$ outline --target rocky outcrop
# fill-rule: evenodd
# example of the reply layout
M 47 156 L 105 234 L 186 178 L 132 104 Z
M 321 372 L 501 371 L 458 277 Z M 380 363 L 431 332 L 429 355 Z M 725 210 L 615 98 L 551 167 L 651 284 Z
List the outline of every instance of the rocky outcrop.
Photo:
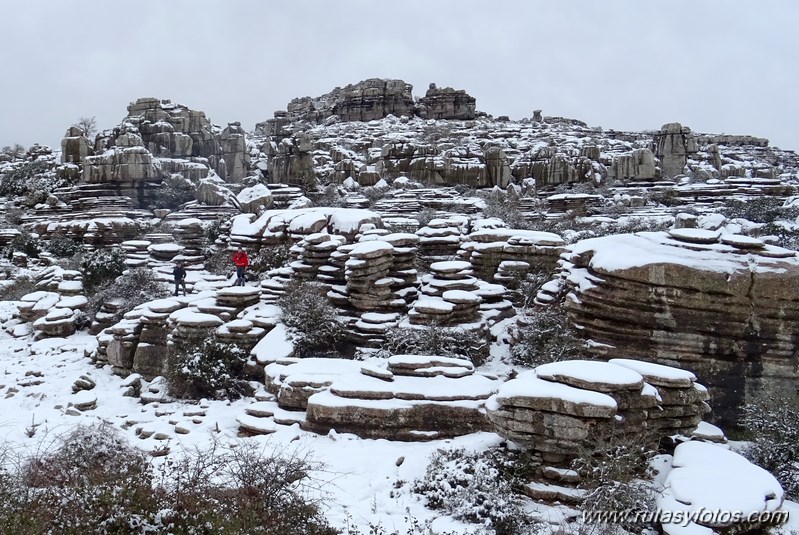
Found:
M 77 164 L 82 163 L 85 158 L 93 153 L 93 149 L 83 130 L 77 126 L 73 126 L 68 129 L 61 143 L 61 163 L 72 163 Z
M 315 186 L 316 182 L 313 155 L 313 148 L 307 136 L 298 135 L 294 137 L 288 137 L 277 142 L 273 141 L 266 143 L 262 149 L 268 157 L 267 179 L 269 183 L 278 183 L 301 186 L 308 188 Z
M 436 119 L 470 120 L 476 117 L 476 100 L 464 91 L 450 88 L 439 88 L 434 84 L 430 84 L 425 96 L 417 103 L 412 95 L 412 85 L 398 79 L 380 79 L 372 78 L 342 88 L 338 87 L 331 92 L 315 98 L 305 97 L 294 99 L 288 105 L 286 111 L 276 111 L 273 118 L 256 125 L 256 132 L 266 135 L 280 137 L 290 134 L 284 128 L 294 122 L 304 122 L 314 124 L 320 124 L 332 121 L 369 121 L 382 119 L 390 115 Z
M 496 391 L 497 381 L 475 373 L 472 363 L 465 360 L 432 356 L 396 355 L 389 358 L 385 365 L 361 366 L 360 374 L 341 375 L 330 382 L 329 387 L 309 397 L 307 401 L 307 420 L 300 424 L 302 428 L 319 433 L 327 433 L 331 429 L 341 432 L 350 432 L 364 438 L 383 438 L 393 440 L 430 440 L 461 435 L 489 429 L 482 407 L 488 397 Z
M 611 362 L 575 360 L 542 365 L 503 384 L 495 395 L 486 404 L 487 414 L 498 434 L 553 461 L 566 462 L 582 454 L 602 449 L 612 441 L 657 444 L 659 438 L 677 434 L 690 435 L 709 408 L 703 401 L 708 398 L 706 388 L 696 384 L 692 373 L 677 369 L 633 360 L 618 359 Z
M 614 179 L 621 180 L 631 179 L 634 180 L 654 180 L 658 178 L 655 159 L 653 152 L 648 149 L 636 149 L 629 154 L 621 155 L 615 157 L 609 170 L 609 177 Z
M 759 377 L 793 380 L 797 379 L 795 350 L 799 343 L 799 261 L 794 251 L 765 244 L 758 239 L 706 230 L 685 228 L 665 232 L 610 236 L 577 242 L 569 256 L 565 271 L 570 291 L 564 302 L 572 320 L 588 338 L 601 343 L 592 345 L 592 352 L 601 355 L 641 358 L 691 369 L 711 388 L 720 422 L 735 421 L 736 410 L 745 402 L 748 388 L 757 385 Z
M 439 119 L 470 120 L 475 118 L 476 112 L 476 99 L 465 92 L 465 90 L 457 90 L 450 88 L 438 88 L 435 83 L 431 83 L 424 97 L 419 99 L 420 109 L 419 116 L 426 119 Z
M 222 156 L 225 166 L 220 170 L 224 170 L 223 178 L 230 182 L 238 182 L 247 175 L 249 164 L 249 154 L 247 150 L 246 136 L 244 130 L 241 126 L 240 122 L 234 122 L 229 124 L 222 132 L 220 138 Z
M 661 127 L 660 131 L 654 136 L 655 156 L 661 160 L 661 174 L 665 177 L 674 177 L 683 173 L 689 157 L 697 153 L 697 146 L 695 137 L 689 128 L 683 126 L 679 123 L 667 123 Z

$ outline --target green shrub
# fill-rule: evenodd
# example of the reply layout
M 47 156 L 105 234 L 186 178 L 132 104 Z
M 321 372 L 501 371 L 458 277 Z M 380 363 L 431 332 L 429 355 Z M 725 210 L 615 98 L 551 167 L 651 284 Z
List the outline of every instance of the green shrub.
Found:
M 25 275 L 4 281 L 0 281 L 0 301 L 15 301 L 20 299 L 25 295 L 37 291 L 35 281 L 30 277 Z
M 54 236 L 45 243 L 46 250 L 58 258 L 70 258 L 83 251 L 82 243 L 68 237 L 62 236 Z
M 584 518 L 591 518 L 610 511 L 623 511 L 633 513 L 650 513 L 656 509 L 655 499 L 656 495 L 651 480 L 649 462 L 656 452 L 651 442 L 645 433 L 635 437 L 614 437 L 604 448 L 590 449 L 580 452 L 579 457 L 573 461 L 572 467 L 581 477 L 580 488 L 585 489 L 587 493 L 581 507 L 584 512 Z M 645 523 L 646 515 L 637 518 L 631 514 L 629 522 L 616 524 L 612 523 L 585 526 L 596 533 L 607 534 L 616 534 L 641 533 L 654 527 Z
M 285 288 L 285 294 L 276 302 L 281 309 L 281 320 L 288 328 L 291 334 L 298 353 L 302 356 L 338 355 L 339 344 L 344 340 L 344 326 L 338 319 L 338 313 L 335 307 L 327 300 L 325 286 L 315 282 L 293 281 Z
M 174 174 L 169 177 L 164 179 L 161 185 L 160 190 L 153 204 L 153 208 L 158 209 L 164 209 L 177 210 L 184 204 L 195 199 L 196 193 L 196 187 L 191 181 L 178 174 Z
M 119 248 L 108 249 L 100 249 L 86 253 L 81 260 L 81 265 L 80 270 L 82 274 L 83 286 L 87 292 L 92 293 L 103 284 L 112 281 L 122 274 L 126 269 L 124 252 Z
M 179 534 L 264 535 L 336 535 L 321 514 L 319 498 L 322 483 L 313 475 L 324 467 L 298 452 L 269 451 L 263 446 L 241 442 L 222 447 L 215 443 L 209 447 L 166 458 L 155 468 L 143 453 L 130 446 L 113 426 L 103 424 L 92 427 L 79 427 L 49 447 L 40 448 L 28 461 L 6 446 L 0 449 L 0 533 L 27 535 L 46 533 L 77 535 L 92 533 L 131 535 Z
M 579 356 L 584 345 L 577 332 L 570 323 L 565 313 L 560 307 L 554 306 L 539 308 L 528 308 L 519 316 L 517 325 L 512 333 L 515 342 L 511 348 L 511 355 L 513 364 L 529 367 L 535 367 L 543 364 L 575 358 Z
M 735 199 L 729 200 L 725 206 L 719 212 L 729 219 L 742 218 L 755 223 L 773 223 L 780 219 L 795 219 L 799 214 L 799 207 L 783 207 L 783 200 L 777 197 L 760 196 L 744 200 L 742 199 Z
M 263 246 L 258 252 L 253 254 L 250 258 L 250 264 L 249 271 L 256 274 L 262 274 L 274 269 L 284 267 L 290 259 L 290 244 L 286 243 L 269 246 Z
M 380 354 L 387 356 L 402 354 L 432 355 L 466 359 L 478 366 L 484 363 L 488 355 L 489 345 L 488 339 L 478 333 L 464 330 L 456 327 L 451 328 L 433 325 L 414 328 L 398 328 L 392 329 L 387 333 L 385 341 L 381 346 Z
M 5 248 L 5 256 L 9 259 L 13 258 L 13 252 L 21 252 L 32 258 L 38 258 L 42 250 L 42 242 L 39 237 L 23 229 L 20 234 L 14 237 Z
M 245 377 L 245 368 L 249 355 L 247 351 L 237 346 L 218 342 L 210 335 L 197 342 L 174 346 L 170 357 L 169 392 L 176 397 L 194 399 L 206 398 L 235 400 L 252 394 L 252 389 Z

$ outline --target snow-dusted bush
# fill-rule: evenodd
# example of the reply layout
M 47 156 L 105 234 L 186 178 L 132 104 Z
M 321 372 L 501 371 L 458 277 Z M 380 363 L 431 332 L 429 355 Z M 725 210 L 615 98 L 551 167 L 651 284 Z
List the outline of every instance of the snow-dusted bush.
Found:
M 95 314 L 104 303 L 113 300 L 119 305 L 118 309 L 122 314 L 141 304 L 158 299 L 169 297 L 170 291 L 166 284 L 158 280 L 152 271 L 144 268 L 138 268 L 127 271 L 112 281 L 103 282 L 90 296 L 90 308 Z
M 515 189 L 510 188 L 507 192 L 496 188 L 489 192 L 485 197 L 485 206 L 483 209 L 483 215 L 487 218 L 495 218 L 499 219 L 507 224 L 509 228 L 520 229 L 526 229 L 530 227 L 529 223 L 521 210 L 521 206 L 519 197 Z
M 424 476 L 413 483 L 413 491 L 423 496 L 427 507 L 440 510 L 458 520 L 487 526 L 495 535 L 526 535 L 538 532 L 539 525 L 524 509 L 523 500 L 513 489 L 529 475 L 529 465 L 524 454 L 514 453 L 497 448 L 477 453 L 471 453 L 461 449 L 440 450 L 434 454 Z
M 321 192 L 311 196 L 312 198 L 313 206 L 320 207 L 341 207 L 346 206 L 345 197 L 337 184 L 327 184 Z
M 525 309 L 523 314 L 518 317 L 518 322 L 510 333 L 515 341 L 511 348 L 511 356 L 514 364 L 529 367 L 534 367 L 547 363 L 566 360 L 578 357 L 584 345 L 578 334 L 569 321 L 564 310 L 555 305 L 546 307 Z
M 114 280 L 124 272 L 126 268 L 125 261 L 125 253 L 119 248 L 116 247 L 111 249 L 99 249 L 85 254 L 81 260 L 81 268 L 82 278 L 84 289 L 88 292 L 92 292 L 104 283 Z
M 444 327 L 436 325 L 414 328 L 395 328 L 387 331 L 385 341 L 381 346 L 381 354 L 388 356 L 399 354 L 409 354 L 432 355 L 467 359 L 477 366 L 483 364 L 488 355 L 489 346 L 486 338 L 474 332 L 466 331 L 457 327 Z
M 326 287 L 314 282 L 292 281 L 286 288 L 285 294 L 277 302 L 281 309 L 281 321 L 288 327 L 299 356 L 337 355 L 337 348 L 344 338 L 344 325 L 339 321 L 337 310 L 329 301 L 326 296 Z
M 103 424 L 95 427 L 80 426 L 51 445 L 40 449 L 15 472 L 6 472 L 4 489 L 10 499 L 0 500 L 0 533 L 59 533 L 68 534 L 91 533 L 148 533 L 142 527 L 152 524 L 158 509 L 152 487 L 148 460 L 144 453 L 130 446 L 111 425 Z
M 225 447 L 214 444 L 207 449 L 198 449 L 179 457 L 175 453 L 154 469 L 149 457 L 131 446 L 112 425 L 103 424 L 93 427 L 80 427 L 52 444 L 41 446 L 28 461 L 0 443 L 0 533 L 17 534 L 52 533 L 75 535 L 94 533 L 135 535 L 174 534 L 269 535 L 336 535 L 321 514 L 318 498 L 322 485 L 313 475 L 323 467 L 301 453 L 269 451 L 264 447 L 241 442 Z
M 799 499 L 799 399 L 784 396 L 764 397 L 756 402 L 745 406 L 743 412 L 743 425 L 750 431 L 755 433 L 755 437 L 741 453 L 754 463 L 771 472 L 778 480 L 791 499 Z
M 260 275 L 265 273 L 273 269 L 284 267 L 290 259 L 290 244 L 285 243 L 268 246 L 263 246 L 258 252 L 251 255 L 250 260 L 250 266 L 249 270 L 253 273 Z
M 728 201 L 720 211 L 723 215 L 729 219 L 742 218 L 755 223 L 772 223 L 781 219 L 788 219 L 792 220 L 799 216 L 799 206 L 795 206 L 787 207 L 783 206 L 783 200 L 777 197 L 762 196 L 745 199 L 733 199 Z
M 218 342 L 210 335 L 198 341 L 185 344 L 175 344 L 170 359 L 170 370 L 168 376 L 169 390 L 172 395 L 181 398 L 197 399 L 206 398 L 235 400 L 252 394 L 252 389 L 245 376 L 245 368 L 249 355 L 247 351 L 235 345 Z
M 64 236 L 52 236 L 44 245 L 46 250 L 58 258 L 70 258 L 82 252 L 83 248 L 81 242 L 75 240 Z
M 590 519 L 591 512 L 599 514 L 610 511 L 629 512 L 650 512 L 655 510 L 656 493 L 650 478 L 649 462 L 656 452 L 652 449 L 653 445 L 645 433 L 637 437 L 615 437 L 605 448 L 598 450 L 584 450 L 571 466 L 581 477 L 580 487 L 588 491 L 581 507 Z M 591 527 L 594 533 L 609 534 L 641 533 L 643 528 L 649 527 L 630 514 L 630 524 L 603 524 Z M 639 518 L 646 518 L 645 514 Z
M 29 232 L 23 229 L 20 234 L 14 236 L 4 250 L 5 256 L 10 259 L 12 258 L 14 252 L 21 252 L 32 258 L 38 258 L 42 250 L 42 242 L 37 235 L 29 233 Z
M 20 299 L 24 296 L 37 290 L 35 282 L 30 276 L 22 275 L 0 282 L 1 286 L 0 287 L 0 301 L 15 301 Z

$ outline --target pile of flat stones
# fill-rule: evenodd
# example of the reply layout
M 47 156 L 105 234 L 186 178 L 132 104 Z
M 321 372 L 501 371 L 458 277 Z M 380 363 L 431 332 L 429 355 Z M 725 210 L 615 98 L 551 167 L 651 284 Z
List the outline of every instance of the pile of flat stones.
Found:
M 612 439 L 640 443 L 652 444 L 676 431 L 687 435 L 694 430 L 709 408 L 704 402 L 707 393 L 705 388 L 695 383 L 695 376 L 690 372 L 666 366 L 627 359 L 616 359 L 612 362 L 576 360 L 552 363 L 540 366 L 505 383 L 487 404 L 487 414 L 497 433 L 540 455 L 544 461 L 555 463 L 567 462 L 586 452 L 598 451 Z
M 176 222 L 172 232 L 178 245 L 182 247 L 181 255 L 180 259 L 191 264 L 202 263 L 203 259 L 204 235 L 205 233 L 202 221 L 198 218 L 186 218 Z
M 554 233 L 501 228 L 477 230 L 465 237 L 458 252 L 459 258 L 470 261 L 477 276 L 485 280 L 492 280 L 497 273 L 501 277 L 495 281 L 501 282 L 508 271 L 524 271 L 520 268 L 526 263 L 528 270 L 532 268 L 553 271 L 559 257 L 566 249 L 565 241 L 561 237 Z M 504 264 L 504 273 L 496 271 Z
M 472 276 L 471 264 L 464 261 L 443 261 L 431 264 L 430 269 L 431 273 L 422 277 L 422 296 L 414 302 L 408 315 L 410 323 L 416 325 L 432 325 L 451 326 L 478 322 L 480 318 L 479 312 L 482 299 L 477 293 L 479 287 L 476 278 Z
M 416 235 L 420 237 L 419 246 L 419 251 L 421 255 L 434 258 L 443 258 L 450 257 L 456 254 L 464 238 L 464 221 L 458 218 L 450 218 L 446 219 L 433 219 L 425 226 L 416 231 Z
M 338 247 L 346 243 L 346 239 L 342 236 L 325 233 L 315 233 L 307 236 L 291 247 L 290 251 L 294 259 L 289 264 L 294 272 L 294 277 L 303 280 L 315 280 L 321 274 L 325 274 L 325 268 L 328 264 L 330 256 L 336 251 Z
M 361 363 L 359 373 L 341 374 L 331 380 L 330 385 L 309 397 L 306 402 L 306 418 L 300 425 L 303 429 L 325 434 L 332 430 L 353 433 L 364 438 L 379 438 L 416 441 L 451 437 L 489 429 L 482 408 L 489 396 L 496 390 L 498 383 L 495 378 L 477 374 L 469 361 L 436 356 L 396 355 L 379 364 Z
M 250 351 L 267 332 L 263 327 L 256 326 L 252 321 L 244 319 L 234 319 L 218 327 L 214 333 L 216 340 L 222 343 L 233 344 L 246 350 Z
M 367 312 L 382 311 L 404 311 L 406 305 L 405 301 L 394 296 L 394 291 L 396 283 L 389 275 L 393 265 L 394 247 L 389 243 L 382 241 L 368 241 L 356 244 L 349 252 L 349 259 L 345 264 L 346 289 L 349 302 L 352 307 L 359 311 Z
M 125 255 L 125 264 L 130 268 L 143 268 L 148 266 L 150 257 L 148 248 L 153 243 L 148 240 L 128 240 L 122 242 L 120 246 Z

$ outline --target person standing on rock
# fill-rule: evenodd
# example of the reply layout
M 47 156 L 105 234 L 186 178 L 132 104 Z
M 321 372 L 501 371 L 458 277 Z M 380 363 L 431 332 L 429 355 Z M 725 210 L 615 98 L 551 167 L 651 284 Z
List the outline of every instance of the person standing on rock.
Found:
M 186 271 L 184 265 L 182 261 L 177 261 L 174 269 L 173 270 L 174 283 L 175 285 L 174 296 L 178 296 L 179 288 L 182 287 L 183 295 L 186 296 Z
M 247 254 L 240 245 L 237 250 L 233 255 L 232 260 L 236 268 L 236 281 L 233 286 L 245 286 L 246 278 L 246 270 L 249 265 L 249 262 Z

